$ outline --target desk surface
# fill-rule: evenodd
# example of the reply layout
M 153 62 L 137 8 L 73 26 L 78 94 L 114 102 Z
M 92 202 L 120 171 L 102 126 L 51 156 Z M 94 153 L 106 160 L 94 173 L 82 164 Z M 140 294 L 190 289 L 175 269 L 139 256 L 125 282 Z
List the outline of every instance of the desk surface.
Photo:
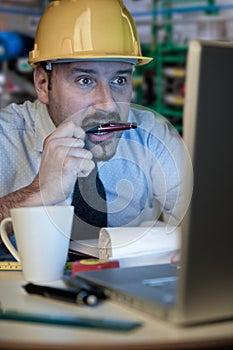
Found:
M 78 306 L 33 295 L 29 295 L 23 290 L 22 285 L 25 284 L 21 272 L 15 271 L 8 272 L 0 271 L 0 302 L 3 309 L 13 309 L 19 311 L 41 313 L 53 315 L 72 315 L 90 317 L 102 317 L 118 319 L 125 319 L 141 321 L 144 324 L 139 328 L 132 331 L 126 332 L 99 330 L 49 325 L 30 324 L 10 321 L 0 321 L 0 349 L 31 349 L 35 350 L 40 349 L 54 349 L 58 350 L 63 349 L 82 349 L 86 350 L 91 349 L 95 350 L 116 349 L 189 349 L 205 348 L 212 349 L 228 349 L 233 348 L 233 322 L 224 322 L 206 325 L 184 328 L 180 328 L 154 318 L 144 313 L 112 301 L 107 301 L 93 308 L 85 306 Z M 61 286 L 63 282 L 59 281 L 50 285 Z

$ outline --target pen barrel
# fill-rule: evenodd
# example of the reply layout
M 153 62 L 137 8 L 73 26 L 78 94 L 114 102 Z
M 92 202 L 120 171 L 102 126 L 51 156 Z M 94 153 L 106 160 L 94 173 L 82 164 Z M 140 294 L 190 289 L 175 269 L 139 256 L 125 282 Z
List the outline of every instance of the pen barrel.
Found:
M 137 123 L 135 122 L 119 122 L 117 123 L 111 123 L 101 124 L 97 126 L 90 129 L 86 130 L 86 133 L 94 133 L 111 132 L 122 131 L 132 129 L 136 129 L 137 127 Z
M 99 300 L 98 296 L 92 291 L 89 291 L 82 288 L 74 291 L 62 289 L 46 286 L 35 285 L 31 283 L 28 283 L 24 288 L 29 294 L 33 294 L 38 295 L 52 299 L 54 299 L 71 303 L 73 303 L 81 305 L 86 304 L 84 305 L 94 306 L 98 304 Z

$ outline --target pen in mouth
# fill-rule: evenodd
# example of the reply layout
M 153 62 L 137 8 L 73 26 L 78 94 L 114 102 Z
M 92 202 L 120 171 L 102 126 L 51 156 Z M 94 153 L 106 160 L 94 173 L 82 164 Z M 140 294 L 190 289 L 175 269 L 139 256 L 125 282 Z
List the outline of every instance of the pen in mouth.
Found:
M 127 123 L 123 122 L 118 122 L 116 123 L 112 122 L 110 123 L 100 124 L 90 129 L 86 130 L 86 133 L 92 133 L 90 134 L 97 133 L 95 134 L 101 133 L 105 133 L 109 132 L 110 133 L 118 131 L 122 131 L 132 129 L 136 129 L 137 127 L 137 123 L 135 122 L 131 122 Z

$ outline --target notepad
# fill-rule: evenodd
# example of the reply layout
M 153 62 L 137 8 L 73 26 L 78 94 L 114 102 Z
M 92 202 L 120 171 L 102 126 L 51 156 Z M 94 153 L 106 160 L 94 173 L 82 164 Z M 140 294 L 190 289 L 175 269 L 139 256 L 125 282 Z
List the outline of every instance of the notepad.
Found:
M 166 224 L 160 224 L 155 227 L 125 227 L 103 228 L 100 230 L 98 239 L 81 240 L 73 240 L 70 244 L 70 251 L 87 255 L 101 259 L 116 259 L 145 256 L 149 255 L 154 256 L 158 256 L 179 250 L 180 246 L 180 227 L 167 226 Z

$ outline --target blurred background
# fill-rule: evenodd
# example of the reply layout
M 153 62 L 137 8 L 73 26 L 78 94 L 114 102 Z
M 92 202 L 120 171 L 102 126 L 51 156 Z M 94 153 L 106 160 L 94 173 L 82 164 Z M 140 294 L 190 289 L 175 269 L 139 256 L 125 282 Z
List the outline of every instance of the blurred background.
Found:
M 188 44 L 190 40 L 198 38 L 208 40 L 233 41 L 233 0 L 123 0 L 132 14 L 136 22 L 142 45 L 143 54 L 156 58 L 149 65 L 137 68 L 134 74 L 134 91 L 133 102 L 144 105 L 159 112 L 172 122 L 172 123 L 182 135 L 182 117 L 185 98 L 185 72 Z M 50 0 L 0 0 L 0 108 L 11 102 L 21 103 L 27 99 L 34 100 L 36 97 L 33 85 L 32 68 L 27 64 L 28 53 L 32 48 L 36 29 L 39 19 Z M 213 83 L 217 83 L 213 78 Z

